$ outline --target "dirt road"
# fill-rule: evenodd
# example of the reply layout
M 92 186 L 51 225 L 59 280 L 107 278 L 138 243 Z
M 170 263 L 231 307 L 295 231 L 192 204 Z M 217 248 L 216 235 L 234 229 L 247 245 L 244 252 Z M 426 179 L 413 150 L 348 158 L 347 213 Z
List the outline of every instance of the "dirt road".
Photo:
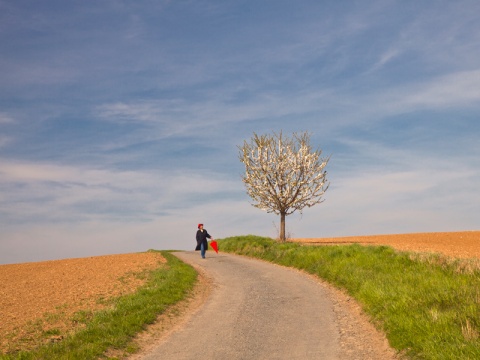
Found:
M 311 277 L 294 270 L 255 260 L 228 254 L 208 254 L 207 259 L 201 259 L 198 253 L 192 252 L 174 253 L 181 259 L 205 272 L 213 281 L 213 292 L 206 302 L 182 327 L 165 338 L 148 353 L 142 357 L 143 360 L 164 359 L 292 359 L 385 359 L 393 358 L 393 352 L 389 353 L 368 345 L 369 338 L 356 345 L 358 349 L 348 349 L 348 354 L 341 345 L 342 332 L 337 321 L 341 312 L 335 311 L 335 305 L 329 295 L 329 290 Z M 367 355 L 364 350 L 368 348 L 370 351 Z

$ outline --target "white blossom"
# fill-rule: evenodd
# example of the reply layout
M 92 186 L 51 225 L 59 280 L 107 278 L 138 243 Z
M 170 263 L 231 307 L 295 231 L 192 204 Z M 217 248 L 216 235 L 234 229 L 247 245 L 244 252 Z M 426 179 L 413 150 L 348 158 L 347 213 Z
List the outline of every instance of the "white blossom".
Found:
M 285 241 L 285 216 L 291 214 L 297 210 L 301 212 L 304 207 L 310 207 L 324 201 L 322 197 L 328 188 L 325 168 L 330 158 L 321 158 L 322 150 L 313 151 L 310 142 L 310 134 L 306 132 L 301 134 L 293 133 L 292 138 L 284 137 L 281 131 L 279 134 L 267 135 L 259 135 L 255 133 L 250 142 L 244 141 L 243 146 L 239 147 L 239 159 L 245 166 L 245 173 L 242 179 L 246 187 L 247 193 L 253 200 L 252 205 L 270 213 L 274 213 L 281 216 L 280 238 Z

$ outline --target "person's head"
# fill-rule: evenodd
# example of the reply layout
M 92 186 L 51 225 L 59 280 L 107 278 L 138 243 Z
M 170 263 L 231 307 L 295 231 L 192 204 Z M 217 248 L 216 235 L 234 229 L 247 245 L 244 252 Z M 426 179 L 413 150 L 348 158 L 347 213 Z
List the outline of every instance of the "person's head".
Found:
M 198 229 L 203 229 L 203 224 L 198 224 Z

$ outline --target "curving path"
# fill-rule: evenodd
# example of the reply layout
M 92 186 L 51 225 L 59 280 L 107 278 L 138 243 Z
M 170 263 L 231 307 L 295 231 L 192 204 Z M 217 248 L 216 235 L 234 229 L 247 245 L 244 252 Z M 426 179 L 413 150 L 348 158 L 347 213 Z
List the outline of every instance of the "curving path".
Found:
M 193 359 L 197 360 L 228 359 L 345 359 L 345 353 L 341 351 L 340 332 L 336 322 L 334 306 L 326 288 L 308 276 L 294 270 L 255 260 L 228 254 L 208 252 L 207 259 L 201 259 L 199 253 L 191 252 L 173 253 L 184 261 L 202 269 L 214 280 L 214 290 L 201 309 L 192 316 L 183 327 L 164 339 L 146 355 L 142 357 L 143 360 L 164 359 Z

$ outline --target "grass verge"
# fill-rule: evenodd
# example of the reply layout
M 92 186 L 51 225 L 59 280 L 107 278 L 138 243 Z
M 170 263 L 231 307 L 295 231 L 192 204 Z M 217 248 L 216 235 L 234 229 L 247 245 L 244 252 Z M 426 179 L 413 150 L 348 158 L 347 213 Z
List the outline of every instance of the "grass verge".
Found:
M 414 359 L 480 359 L 480 272 L 478 268 L 473 268 L 465 265 L 468 260 L 446 261 L 439 255 L 428 255 L 418 256 L 404 252 L 399 252 L 387 246 L 362 246 L 357 244 L 341 246 L 308 246 L 292 243 L 278 243 L 273 239 L 251 236 L 234 237 L 218 240 L 221 250 L 262 259 L 279 264 L 304 270 L 320 277 L 340 288 L 344 289 L 359 302 L 374 324 L 386 334 L 391 346 L 406 357 Z
M 84 318 L 86 328 L 68 336 L 59 342 L 42 346 L 32 351 L 4 355 L 0 355 L 1 360 L 54 359 L 84 360 L 91 359 L 108 358 L 106 354 L 108 350 L 120 350 L 126 352 L 133 352 L 137 350 L 132 342 L 133 337 L 139 332 L 143 330 L 147 324 L 153 323 L 159 314 L 165 311 L 167 307 L 183 299 L 193 287 L 197 278 L 197 273 L 192 267 L 182 262 L 168 252 L 162 251 L 162 255 L 167 259 L 167 265 L 151 271 L 147 274 L 148 280 L 136 293 L 120 297 L 115 300 L 112 309 L 97 312 L 90 316 Z

